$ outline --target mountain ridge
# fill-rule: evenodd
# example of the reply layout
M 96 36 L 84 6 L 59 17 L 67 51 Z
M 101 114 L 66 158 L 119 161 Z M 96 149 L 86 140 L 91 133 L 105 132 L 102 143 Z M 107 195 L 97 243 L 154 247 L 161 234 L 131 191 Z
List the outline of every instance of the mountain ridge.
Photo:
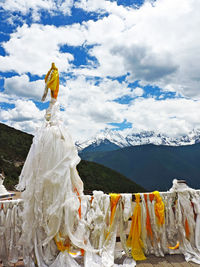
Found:
M 198 129 L 191 131 L 188 135 L 184 135 L 177 137 L 171 137 L 160 133 L 156 133 L 152 131 L 144 131 L 139 133 L 135 133 L 130 131 L 127 135 L 123 135 L 119 132 L 115 130 L 106 129 L 105 131 L 102 131 L 92 138 L 82 142 L 76 142 L 76 144 L 80 153 L 84 152 L 95 151 L 110 151 L 115 150 L 126 147 L 142 145 L 151 144 L 157 145 L 176 146 L 192 145 L 200 142 L 200 130 Z M 107 143 L 110 146 L 106 146 Z

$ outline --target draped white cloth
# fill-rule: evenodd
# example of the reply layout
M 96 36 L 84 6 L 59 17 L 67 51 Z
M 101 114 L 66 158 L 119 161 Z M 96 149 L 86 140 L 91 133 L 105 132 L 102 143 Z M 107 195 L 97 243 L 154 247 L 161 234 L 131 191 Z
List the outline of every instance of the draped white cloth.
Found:
M 72 205 L 78 202 L 78 195 L 83 196 L 83 184 L 75 167 L 80 161 L 76 148 L 68 131 L 64 126 L 59 117 L 59 104 L 55 103 L 51 109 L 51 117 L 49 121 L 45 121 L 35 136 L 19 179 L 19 183 L 16 190 L 24 190 L 22 194 L 22 198 L 24 202 L 23 218 L 21 243 L 25 248 L 24 253 L 25 263 L 27 266 L 34 265 L 34 258 L 30 263 L 31 255 L 35 256 L 39 266 L 49 266 L 55 259 L 58 253 L 55 243 L 53 239 L 59 231 L 65 231 L 64 223 L 65 219 L 65 206 L 70 200 Z M 68 233 L 64 232 L 65 236 Z
M 23 204 L 21 200 L 15 200 L 11 201 L 1 201 L 0 204 L 0 261 L 1 259 L 4 266 L 9 266 L 9 262 L 14 264 L 18 262 L 18 260 L 22 255 L 22 246 L 19 245 L 18 242 L 21 235 L 21 223 L 22 225 L 21 217 L 21 213 L 23 208 Z

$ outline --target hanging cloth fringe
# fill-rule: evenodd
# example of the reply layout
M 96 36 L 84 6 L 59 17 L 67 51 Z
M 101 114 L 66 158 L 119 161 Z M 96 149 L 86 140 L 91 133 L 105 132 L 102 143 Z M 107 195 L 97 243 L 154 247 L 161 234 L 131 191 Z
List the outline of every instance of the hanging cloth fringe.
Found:
M 165 222 L 165 206 L 163 202 L 161 196 L 160 198 L 160 193 L 158 191 L 154 191 L 153 193 L 155 197 L 156 202 L 154 207 L 155 213 L 157 220 L 157 224 L 160 226 L 164 224 Z
M 140 198 L 140 194 L 135 194 L 135 198 L 136 206 L 135 206 L 132 218 L 132 222 L 130 231 L 127 242 L 127 247 L 130 247 L 131 249 L 131 253 L 134 260 L 145 260 L 146 258 L 143 252 L 143 243 L 140 237 L 141 235 L 141 213 Z
M 118 202 L 121 197 L 121 195 L 119 194 L 110 193 L 109 195 L 110 195 L 111 211 L 110 222 L 110 226 L 111 226 L 113 221 L 117 205 Z
M 116 210 L 117 205 L 119 200 L 121 197 L 121 195 L 119 194 L 112 193 L 108 194 L 110 195 L 110 201 L 111 213 L 110 218 L 109 231 L 107 232 L 106 239 L 107 239 L 110 233 L 111 228 L 114 218 Z
M 144 194 L 144 196 L 146 207 L 146 225 L 147 235 L 150 237 L 151 241 L 152 243 L 153 241 L 153 235 L 151 226 L 150 217 L 148 206 L 147 199 L 148 195 L 146 194 Z

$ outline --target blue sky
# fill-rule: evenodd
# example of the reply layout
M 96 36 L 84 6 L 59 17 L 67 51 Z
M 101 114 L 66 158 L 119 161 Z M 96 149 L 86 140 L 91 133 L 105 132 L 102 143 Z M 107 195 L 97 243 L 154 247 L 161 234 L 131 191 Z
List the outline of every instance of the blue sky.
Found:
M 50 96 L 44 104 L 40 101 L 44 88 L 44 77 L 53 62 L 58 66 L 60 77 L 60 90 L 58 100 L 60 102 L 63 121 L 70 130 L 75 140 L 81 140 L 88 139 L 93 135 L 106 128 L 116 129 L 125 135 L 131 132 L 154 131 L 173 136 L 186 134 L 195 129 L 200 127 L 200 89 L 200 35 L 199 31 L 200 21 L 198 12 L 200 5 L 199 0 L 160 0 L 154 1 L 132 0 L 77 0 L 37 0 L 33 1 L 23 0 L 2 0 L 0 4 L 0 121 L 8 125 L 27 132 L 34 133 L 42 123 Z

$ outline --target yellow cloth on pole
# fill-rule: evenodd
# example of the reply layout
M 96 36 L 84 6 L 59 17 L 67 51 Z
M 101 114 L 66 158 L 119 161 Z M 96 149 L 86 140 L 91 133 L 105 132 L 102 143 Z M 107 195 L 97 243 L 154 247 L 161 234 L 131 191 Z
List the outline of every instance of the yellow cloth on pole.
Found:
M 51 97 L 57 99 L 59 88 L 59 75 L 58 70 L 55 66 L 54 68 L 51 68 L 48 72 L 45 77 L 45 83 L 47 83 L 47 86 L 51 91 Z M 51 76 L 49 81 L 47 82 L 48 76 L 49 78 L 49 76 L 51 72 Z M 53 69 L 53 73 L 52 71 Z
M 135 198 L 136 206 L 135 206 L 132 218 L 132 222 L 130 231 L 127 242 L 127 245 L 130 249 L 131 247 L 131 253 L 134 260 L 145 260 L 146 258 L 143 251 L 143 243 L 140 236 L 141 236 L 141 213 L 140 198 L 140 194 L 138 193 L 139 194 L 135 194 Z
M 158 191 L 154 191 L 153 193 L 155 197 L 156 202 L 154 207 L 155 213 L 157 220 L 158 225 L 160 226 L 164 224 L 165 222 L 165 206 L 163 202 L 161 196 L 160 198 L 160 193 Z

